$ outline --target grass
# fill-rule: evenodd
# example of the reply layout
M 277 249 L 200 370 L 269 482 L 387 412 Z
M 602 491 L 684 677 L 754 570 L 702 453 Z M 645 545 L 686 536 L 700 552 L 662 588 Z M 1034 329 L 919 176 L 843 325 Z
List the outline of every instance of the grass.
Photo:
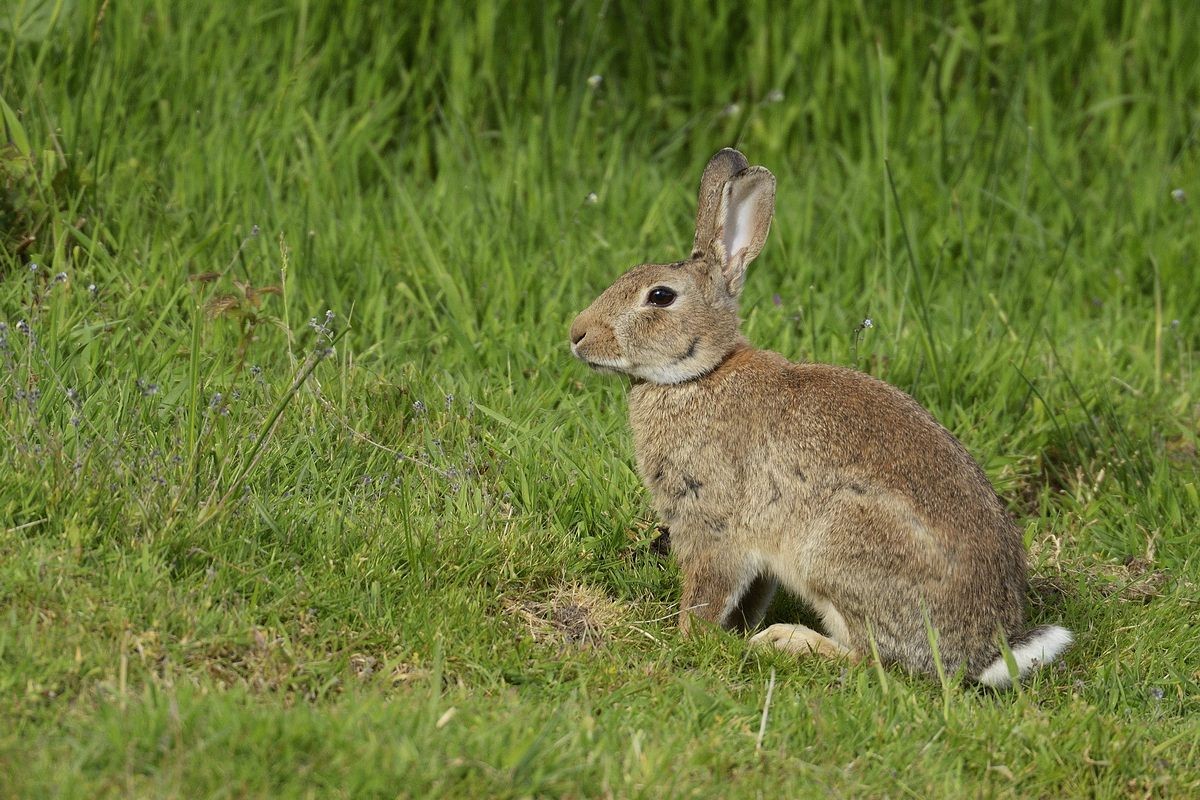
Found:
M 834 3 L 716 3 L 707 11 L 649 2 L 415 4 L 402 11 L 298 2 L 206 3 L 15 0 L 0 10 L 0 99 L 7 144 L 0 153 L 0 694 L 0 796 L 997 796 L 1186 797 L 1200 792 L 1200 652 L 1196 628 L 1200 306 L 1195 257 L 1200 248 L 1200 11 L 1191 4 L 1077 3 L 1068 17 L 1050 4 L 946 2 L 935 10 Z M 710 153 L 732 143 L 779 177 L 778 221 L 745 289 L 745 330 L 754 341 L 793 358 L 855 365 L 900 386 L 930 408 L 977 456 L 1023 526 L 1036 578 L 1030 616 L 1070 626 L 1079 639 L 1064 661 L 1015 693 L 993 696 L 884 671 L 753 652 L 731 635 L 682 639 L 672 625 L 679 576 L 649 545 L 656 534 L 625 431 L 623 385 L 573 364 L 564 342 L 571 317 L 628 265 L 685 253 L 699 172 Z

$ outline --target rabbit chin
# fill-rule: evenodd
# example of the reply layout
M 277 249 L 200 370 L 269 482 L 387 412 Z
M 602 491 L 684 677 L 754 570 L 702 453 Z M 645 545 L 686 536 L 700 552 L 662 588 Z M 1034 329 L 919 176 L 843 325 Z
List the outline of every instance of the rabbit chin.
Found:
M 704 374 L 708 371 L 698 367 L 694 360 L 690 359 L 682 362 L 677 361 L 672 363 L 652 365 L 635 365 L 623 370 L 636 377 L 651 383 L 668 385 L 680 383 L 691 380 Z
M 656 365 L 632 364 L 626 359 L 595 359 L 583 358 L 584 362 L 594 371 L 604 374 L 624 374 L 656 384 L 675 384 L 690 380 L 703 374 L 706 370 L 697 368 L 695 364 L 676 362 Z

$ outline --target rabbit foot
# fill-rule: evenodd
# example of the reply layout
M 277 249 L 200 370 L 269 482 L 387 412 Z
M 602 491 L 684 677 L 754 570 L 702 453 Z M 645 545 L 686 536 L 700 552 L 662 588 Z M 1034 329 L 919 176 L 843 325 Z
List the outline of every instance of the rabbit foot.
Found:
M 829 658 L 849 658 L 856 661 L 856 655 L 852 650 L 817 632 L 803 625 L 778 623 L 772 625 L 750 638 L 751 644 L 773 646 L 781 650 L 801 655 L 813 654 Z

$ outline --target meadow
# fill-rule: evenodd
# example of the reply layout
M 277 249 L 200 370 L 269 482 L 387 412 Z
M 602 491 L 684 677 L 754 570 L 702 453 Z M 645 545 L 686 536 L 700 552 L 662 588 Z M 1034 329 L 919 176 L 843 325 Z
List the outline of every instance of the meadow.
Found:
M 1192 797 L 1200 795 L 1200 481 L 1200 277 L 1200 4 L 1089 0 L 1070 5 L 969 0 L 928 4 L 713 2 L 704 9 L 652 0 L 374 3 L 7 0 L 0 13 L 0 797 Z M 633 464 L 622 379 L 594 374 L 570 357 L 566 333 L 573 316 L 629 265 L 687 255 L 700 170 L 712 152 L 732 144 L 777 175 L 777 218 L 742 298 L 749 339 L 791 358 L 855 366 L 905 389 L 934 413 L 979 460 L 1022 527 L 1031 562 L 1030 618 L 1076 631 L 1065 659 L 1012 692 L 992 694 L 869 664 L 853 666 L 754 650 L 734 635 L 681 636 L 675 628 L 679 572 L 653 545 L 658 532 Z M 781 600 L 772 619 L 804 613 Z

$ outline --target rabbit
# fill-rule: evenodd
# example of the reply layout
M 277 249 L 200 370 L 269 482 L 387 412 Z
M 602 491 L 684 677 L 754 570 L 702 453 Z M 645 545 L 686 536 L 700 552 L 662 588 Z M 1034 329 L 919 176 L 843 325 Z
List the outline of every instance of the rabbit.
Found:
M 998 688 L 1055 658 L 1074 641 L 1062 626 L 1025 627 L 1027 564 L 1021 535 L 985 475 L 958 440 L 906 393 L 867 374 L 838 366 L 792 363 L 779 354 L 755 348 L 741 335 L 738 303 L 747 269 L 766 242 L 774 211 L 775 177 L 734 149 L 722 149 L 707 163 L 701 181 L 691 257 L 679 262 L 642 264 L 623 274 L 574 320 L 569 332 L 572 354 L 596 370 L 630 375 L 629 413 L 638 470 L 665 528 L 683 579 L 679 625 L 686 635 L 698 620 L 745 634 L 757 629 L 778 586 L 801 599 L 817 613 L 823 633 L 801 625 L 773 624 L 750 639 L 794 653 L 857 661 L 870 655 L 915 673 L 937 675 L 936 652 L 946 673 L 960 673 L 967 681 Z M 1017 675 L 1011 674 L 1003 647 L 1009 650 Z

